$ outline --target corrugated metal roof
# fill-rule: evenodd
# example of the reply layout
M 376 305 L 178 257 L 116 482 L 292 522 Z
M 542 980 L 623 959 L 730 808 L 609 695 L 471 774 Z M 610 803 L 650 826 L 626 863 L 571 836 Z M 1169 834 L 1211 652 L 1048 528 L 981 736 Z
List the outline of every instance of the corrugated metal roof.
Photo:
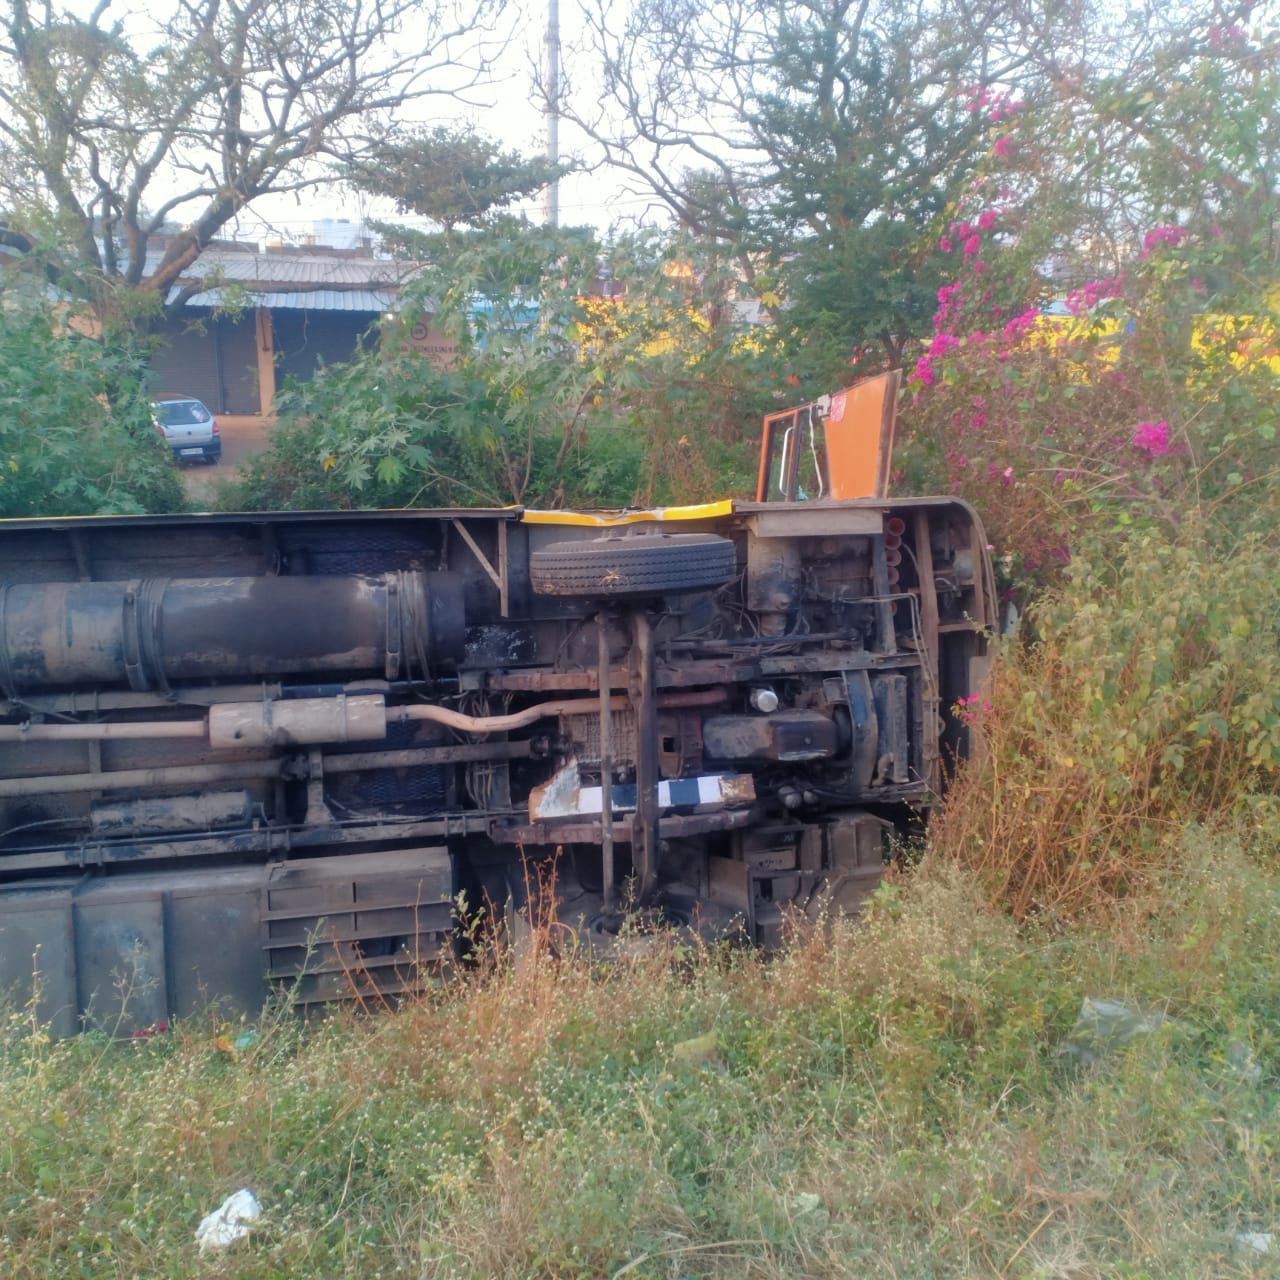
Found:
M 231 300 L 249 303 L 273 309 L 318 310 L 375 313 L 394 309 L 396 302 L 396 291 L 387 289 L 320 289 L 300 291 L 252 289 L 237 289 Z M 188 305 L 195 307 L 214 307 L 228 303 L 228 290 L 212 289 L 199 292 L 188 300 Z M 173 301 L 179 291 L 175 288 L 170 291 L 167 301 Z
M 416 265 L 397 260 L 367 257 L 356 258 L 325 254 L 261 254 L 250 252 L 224 251 L 211 247 L 204 251 L 184 274 L 185 279 L 199 279 L 213 272 L 219 273 L 225 281 L 241 284 L 362 286 L 384 284 L 393 286 L 403 283 L 416 272 Z M 164 246 L 156 246 L 147 252 L 146 275 L 154 274 L 163 258 Z

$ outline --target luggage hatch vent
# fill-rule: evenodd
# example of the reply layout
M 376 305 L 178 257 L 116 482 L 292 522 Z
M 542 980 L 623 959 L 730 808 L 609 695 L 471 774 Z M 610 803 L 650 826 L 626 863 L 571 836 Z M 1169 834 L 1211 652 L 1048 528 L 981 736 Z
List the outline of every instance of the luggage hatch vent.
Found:
M 453 909 L 452 862 L 445 847 L 435 847 L 286 862 L 271 870 L 263 923 L 270 980 L 290 982 L 293 1002 L 301 1006 L 336 1000 L 375 1000 L 422 987 L 432 964 L 447 952 Z

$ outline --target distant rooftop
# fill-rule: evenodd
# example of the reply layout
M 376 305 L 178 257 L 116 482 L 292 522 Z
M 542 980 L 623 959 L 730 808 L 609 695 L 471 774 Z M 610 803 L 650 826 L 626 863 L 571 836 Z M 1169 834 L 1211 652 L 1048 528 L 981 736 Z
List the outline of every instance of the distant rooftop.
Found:
M 211 277 L 217 282 L 189 299 L 189 306 L 212 307 L 246 294 L 253 303 L 281 309 L 327 310 L 373 312 L 384 311 L 394 304 L 398 288 L 415 273 L 417 265 L 373 254 L 366 248 L 342 248 L 330 245 L 286 245 L 270 242 L 263 251 L 254 243 L 214 240 L 184 274 L 183 281 L 189 284 Z M 168 237 L 154 237 L 148 247 L 146 271 L 149 275 L 159 267 L 169 243 Z M 170 293 L 170 301 L 180 292 L 176 286 Z

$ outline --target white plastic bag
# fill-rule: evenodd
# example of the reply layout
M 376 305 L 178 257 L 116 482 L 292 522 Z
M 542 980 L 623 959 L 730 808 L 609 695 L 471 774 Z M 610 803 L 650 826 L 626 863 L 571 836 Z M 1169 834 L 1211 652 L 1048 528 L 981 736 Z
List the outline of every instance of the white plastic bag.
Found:
M 1180 1029 L 1182 1025 L 1159 1010 L 1146 1010 L 1118 1001 L 1086 997 L 1082 1001 L 1080 1014 L 1059 1051 L 1086 1066 L 1090 1066 L 1141 1038 L 1156 1033 L 1162 1028 Z
M 260 1218 L 261 1208 L 253 1193 L 247 1188 L 242 1188 L 225 1200 L 219 1208 L 202 1219 L 195 1233 L 199 1248 L 202 1253 L 211 1248 L 224 1248 L 247 1235 L 253 1222 Z

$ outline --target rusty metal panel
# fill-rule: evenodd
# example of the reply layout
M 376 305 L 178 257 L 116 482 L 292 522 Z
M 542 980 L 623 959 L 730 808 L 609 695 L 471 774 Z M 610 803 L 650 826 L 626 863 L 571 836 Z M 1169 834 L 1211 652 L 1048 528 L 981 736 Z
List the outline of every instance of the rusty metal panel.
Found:
M 57 1037 L 72 1035 L 80 1029 L 76 981 L 75 941 L 72 925 L 72 896 L 79 877 L 45 886 L 12 888 L 0 897 L 0 993 L 13 1009 L 23 1008 L 36 996 L 34 1016 Z
M 184 886 L 173 888 L 167 896 L 166 924 L 169 939 L 170 1007 L 174 1016 L 190 1016 L 206 1006 L 212 993 L 218 993 L 231 1009 L 254 1013 L 261 1007 L 268 991 L 260 942 L 265 868 L 248 868 L 240 870 L 207 873 Z
M 76 896 L 73 906 L 77 968 L 77 998 L 84 1025 L 121 1036 L 167 1021 L 169 1013 L 163 892 L 149 877 L 146 885 L 128 883 L 119 888 L 100 881 Z
M 884 853 L 886 838 L 892 830 L 892 824 L 869 813 L 855 811 L 823 825 L 827 867 L 820 900 L 835 910 L 848 914 L 860 911 L 879 884 L 885 868 Z
M 574 744 L 575 753 L 580 764 L 598 767 L 601 762 L 600 718 L 597 710 L 590 714 L 565 716 L 560 719 L 563 735 Z M 611 713 L 611 728 L 610 735 L 611 757 L 615 764 L 630 764 L 635 761 L 638 749 L 636 717 L 633 709 L 628 708 Z
M 765 761 L 794 762 L 828 758 L 836 753 L 837 741 L 834 721 L 819 712 L 801 709 L 787 709 L 766 714 L 713 716 L 704 720 L 702 732 L 705 754 L 713 760 Z
M 247 828 L 251 823 L 253 799 L 248 790 L 232 790 L 123 801 L 93 801 L 89 811 L 90 828 L 94 837 L 109 838 L 115 836 L 162 834 L 189 831 L 210 831 L 222 828 Z
M 877 723 L 877 771 L 881 784 L 902 784 L 909 781 L 910 753 L 908 691 L 906 674 L 885 674 L 874 675 L 871 680 Z
M 750 912 L 752 905 L 752 895 L 749 869 L 744 863 L 728 858 L 713 856 L 709 859 L 709 896 L 713 901 L 744 912 Z
M 292 981 L 291 996 L 299 1005 L 336 999 L 383 997 L 412 988 L 419 983 L 419 966 L 439 956 L 452 923 L 453 871 L 447 850 L 436 847 L 304 860 L 280 865 L 272 870 L 267 889 L 264 947 L 268 955 L 268 977 Z

